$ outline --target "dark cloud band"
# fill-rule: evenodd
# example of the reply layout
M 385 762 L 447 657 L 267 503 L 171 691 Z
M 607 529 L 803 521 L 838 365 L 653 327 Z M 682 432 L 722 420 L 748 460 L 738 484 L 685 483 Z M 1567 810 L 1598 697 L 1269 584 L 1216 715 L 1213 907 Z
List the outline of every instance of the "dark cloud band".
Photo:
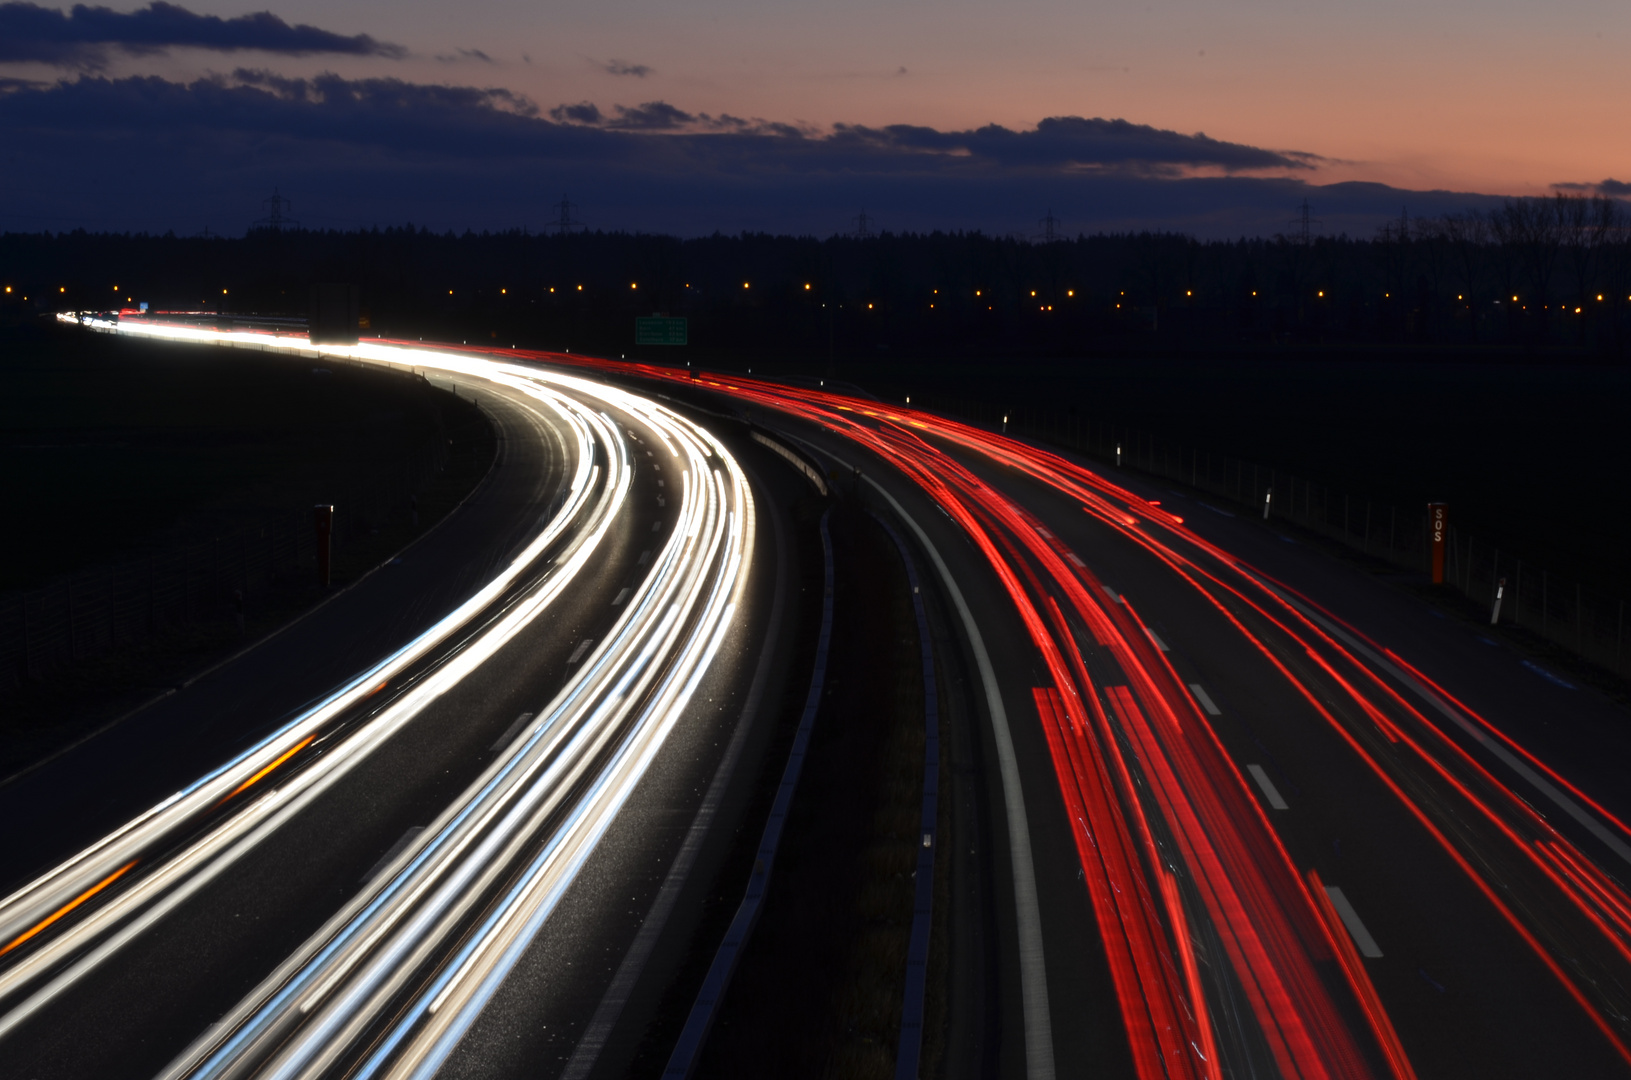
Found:
M 1406 191 L 1373 184 L 1309 185 L 1319 159 L 1115 121 L 1055 117 L 1026 132 L 997 127 L 945 132 L 928 127 L 843 127 L 823 132 L 763 121 L 688 112 L 659 101 L 604 111 L 588 101 L 543 112 L 508 89 L 423 85 L 395 79 L 293 78 L 244 68 L 228 75 L 182 84 L 155 78 L 82 77 L 56 84 L 0 84 L 0 141 L 11 176 L 28 177 L 32 193 L 14 195 L 0 214 L 0 228 L 21 228 L 28 221 L 108 227 L 221 226 L 276 185 L 301 192 L 302 220 L 350 225 L 411 220 L 499 226 L 541 223 L 546 192 L 570 191 L 596 226 L 691 233 L 745 229 L 825 232 L 842 227 L 863 205 L 893 229 L 1028 228 L 1050 206 L 1074 230 L 1185 229 L 1207 236 L 1281 233 L 1302 197 L 1311 197 L 1328 228 L 1365 232 L 1404 204 L 1422 215 L 1480 205 L 1478 196 Z M 135 204 L 149 217 L 109 220 Z
M 97 68 L 105 64 L 109 48 L 137 54 L 159 52 L 175 47 L 191 47 L 224 52 L 252 50 L 292 55 L 337 54 L 399 58 L 407 54 L 402 47 L 377 40 L 366 34 L 346 36 L 303 24 L 292 26 L 267 11 L 230 18 L 197 14 L 177 5 L 158 0 L 130 13 L 78 4 L 67 12 L 24 2 L 0 3 L 0 61 L 38 61 L 60 66 Z

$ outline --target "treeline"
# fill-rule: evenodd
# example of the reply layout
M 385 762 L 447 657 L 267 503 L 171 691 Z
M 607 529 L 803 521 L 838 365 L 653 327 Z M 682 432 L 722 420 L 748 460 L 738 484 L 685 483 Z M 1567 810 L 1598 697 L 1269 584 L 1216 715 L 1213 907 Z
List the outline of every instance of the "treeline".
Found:
M 1336 345 L 1419 345 L 1574 351 L 1622 357 L 1631 341 L 1631 221 L 1621 201 L 1562 194 L 1511 200 L 1494 210 L 1392 221 L 1370 238 L 1305 236 L 1203 242 L 1180 234 L 1093 235 L 1047 242 L 960 232 L 818 238 L 748 234 L 690 239 L 629 233 L 434 233 L 410 226 L 347 232 L 255 229 L 238 238 L 68 232 L 0 236 L 0 268 L 12 312 L 111 307 L 146 301 L 154 308 L 303 315 L 313 282 L 357 283 L 371 333 L 479 337 L 537 346 L 632 353 L 633 316 L 659 312 L 689 316 L 692 352 L 785 355 L 1066 355 L 1104 351 Z

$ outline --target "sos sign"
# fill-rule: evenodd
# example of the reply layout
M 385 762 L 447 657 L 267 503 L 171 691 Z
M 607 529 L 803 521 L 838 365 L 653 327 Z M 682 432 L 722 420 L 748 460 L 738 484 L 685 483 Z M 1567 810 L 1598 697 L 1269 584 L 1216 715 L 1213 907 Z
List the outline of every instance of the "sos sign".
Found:
M 1435 584 L 1444 583 L 1445 553 L 1447 534 L 1447 503 L 1436 502 L 1428 504 L 1429 518 L 1431 582 Z

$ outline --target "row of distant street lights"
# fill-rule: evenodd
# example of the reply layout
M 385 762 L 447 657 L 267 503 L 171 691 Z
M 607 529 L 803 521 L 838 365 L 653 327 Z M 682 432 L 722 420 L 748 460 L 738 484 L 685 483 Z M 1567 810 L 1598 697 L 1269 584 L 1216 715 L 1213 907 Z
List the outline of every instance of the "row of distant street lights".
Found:
M 122 291 L 119 285 L 116 283 L 111 286 L 116 300 L 118 298 L 118 294 Z M 14 286 L 7 284 L 4 288 L 4 293 L 8 295 L 14 294 Z M 59 286 L 58 295 L 66 295 L 68 290 L 66 286 Z M 125 300 L 126 303 L 134 302 L 132 297 L 126 295 Z M 228 295 L 228 289 L 224 288 L 220 291 L 223 296 Z M 31 298 L 24 294 L 21 298 L 26 301 Z
M 1065 289 L 1065 298 L 1075 298 L 1075 289 Z M 984 289 L 974 289 L 974 298 L 983 298 Z M 802 291 L 812 291 L 814 286 L 808 282 L 802 285 Z M 1316 298 L 1326 298 L 1326 290 L 1316 290 Z M 1191 300 L 1194 296 L 1194 291 L 1186 288 L 1185 297 Z M 1039 296 L 1038 290 L 1032 289 L 1028 294 L 1033 299 Z M 637 282 L 631 282 L 629 286 L 630 290 L 637 290 L 639 286 Z M 1595 297 L 1598 302 L 1606 301 L 1604 294 L 1599 294 Z M 1514 295 L 1510 298 L 1513 303 L 1521 302 L 1519 295 Z M 743 282 L 741 287 L 745 290 L 751 288 L 751 282 Z M 1258 290 L 1251 290 L 1249 295 L 1256 298 L 1259 294 Z M 938 296 L 940 291 L 936 288 L 931 290 L 931 296 Z M 576 291 L 584 291 L 585 286 L 581 284 L 575 286 Z M 552 294 L 556 293 L 557 289 L 551 285 L 547 291 Z M 1456 300 L 1465 302 L 1465 296 L 1458 294 Z M 507 295 L 507 288 L 500 288 L 501 295 Z M 1391 298 L 1391 292 L 1384 292 L 1384 298 Z M 1119 298 L 1125 298 L 1125 291 L 1120 291 Z M 1559 307 L 1566 309 L 1569 305 L 1560 303 Z M 683 287 L 688 289 L 692 287 L 688 282 Z M 454 295 L 454 290 L 450 289 L 447 294 Z M 931 300 L 930 307 L 935 307 L 935 302 Z M 1044 310 L 1051 310 L 1051 306 L 1045 306 Z M 1115 306 L 1122 307 L 1121 301 Z M 869 309 L 875 305 L 868 303 Z M 1494 303 L 1502 303 L 1499 299 Z M 1627 301 L 1631 301 L 1630 295 Z
M 1043 303 L 1038 305 L 1041 311 L 1053 311 L 1053 305 Z M 1122 291 L 1115 308 L 1122 308 L 1126 292 Z M 1068 289 L 1064 292 L 1067 298 L 1075 298 L 1075 289 Z M 4 288 L 5 294 L 10 295 L 14 293 L 14 287 L 7 284 Z M 1520 296 L 1515 294 L 1510 297 L 1513 304 L 1521 304 Z M 813 283 L 803 283 L 803 291 L 813 291 Z M 1316 290 L 1316 298 L 1326 298 L 1326 290 Z M 983 289 L 975 289 L 974 296 L 978 299 L 983 298 Z M 1583 313 L 1583 307 L 1575 305 L 1572 313 L 1579 314 Z M 118 284 L 113 284 L 112 289 L 116 297 L 121 290 Z M 1596 302 L 1605 302 L 1605 294 L 1596 294 Z M 59 286 L 59 295 L 65 295 L 68 291 L 66 286 Z M 744 290 L 751 289 L 751 282 L 745 281 L 741 284 Z M 582 292 L 586 289 L 582 283 L 575 286 L 576 292 Z M 1029 290 L 1030 297 L 1034 299 L 1038 297 L 1038 290 Z M 1185 297 L 1192 299 L 1194 295 L 1193 290 L 1185 290 Z M 631 282 L 629 288 L 636 291 L 639 287 L 637 282 Z M 1565 304 L 1556 305 L 1561 309 L 1567 311 L 1571 305 Z M 1456 299 L 1465 303 L 1465 296 L 1458 293 Z M 501 295 L 508 295 L 508 288 L 500 288 Z M 556 293 L 556 287 L 552 286 L 547 289 L 550 294 Z M 868 302 L 866 306 L 870 310 L 875 308 L 874 302 Z M 222 288 L 221 295 L 225 296 L 229 294 L 228 289 Z M 932 290 L 932 295 L 937 297 L 940 291 L 936 288 Z M 1251 290 L 1251 297 L 1259 296 L 1257 290 Z M 931 300 L 928 306 L 932 309 L 936 306 L 935 301 Z M 449 288 L 448 296 L 455 295 L 455 290 Z M 1384 292 L 1384 298 L 1391 298 L 1391 292 Z M 127 296 L 125 302 L 133 302 L 131 297 Z M 691 285 L 687 282 L 683 288 L 690 289 Z M 1549 309 L 1552 305 L 1543 305 L 1543 309 Z M 1493 303 L 1500 304 L 1502 300 L 1496 299 Z M 29 296 L 23 295 L 22 300 L 28 300 Z M 988 311 L 993 307 L 989 304 Z

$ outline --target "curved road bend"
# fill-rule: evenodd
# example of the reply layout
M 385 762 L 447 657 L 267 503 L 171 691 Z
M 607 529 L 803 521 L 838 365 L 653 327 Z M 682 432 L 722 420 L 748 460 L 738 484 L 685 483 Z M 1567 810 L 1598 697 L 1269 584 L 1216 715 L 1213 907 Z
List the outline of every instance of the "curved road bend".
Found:
M 1357 940 L 1379 997 L 1417 1074 L 1526 1078 L 1543 1075 L 1610 1076 L 1631 1073 L 1602 1022 L 1626 1004 L 1614 994 L 1590 994 L 1625 974 L 1623 956 L 1522 849 L 1557 829 L 1601 868 L 1623 879 L 1631 866 L 1448 722 L 1376 663 L 1362 664 L 1382 677 L 1366 686 L 1342 649 L 1317 647 L 1317 632 L 1276 612 L 1293 633 L 1218 586 L 1198 590 L 1172 565 L 1053 488 L 989 467 L 975 469 L 1028 510 L 1086 563 L 1095 577 L 1131 605 L 1183 685 L 1202 688 L 1202 704 L 1227 752 L 1298 868 L 1337 888 L 1369 941 Z M 1444 640 L 1414 650 L 1392 637 L 1379 639 L 1456 685 L 1485 683 Z M 1210 513 L 1192 501 L 1157 490 L 1147 494 L 1213 533 Z M 1323 574 L 1305 565 L 1299 584 L 1320 596 L 1328 580 L 1346 576 L 1327 562 Z M 1227 581 L 1221 562 L 1188 545 L 1173 544 Z M 1521 709 L 1488 713 L 1505 730 L 1523 731 Z M 1365 713 L 1362 698 L 1402 732 L 1395 737 Z M 1236 522 L 1225 550 L 1240 551 L 1244 523 Z M 1268 573 L 1282 569 L 1273 552 L 1256 552 Z M 1336 670 L 1330 672 L 1308 658 L 1309 641 Z M 1371 600 L 1337 607 L 1345 612 L 1375 607 Z M 1404 622 L 1434 621 L 1420 609 Z M 1614 741 L 1624 762 L 1624 733 Z M 1525 799 L 1546 815 L 1530 814 Z
M 1220 550 L 1208 511 L 1185 500 L 1179 517 L 1201 519 L 1190 529 L 1157 504 L 1164 492 L 1128 490 L 1022 445 L 891 407 L 733 379 L 733 396 L 816 421 L 784 425 L 866 474 L 865 484 L 922 524 L 976 611 L 989 647 L 1020 768 L 1045 955 L 1053 1066 L 1065 1076 L 1094 1067 L 1118 1076 L 1211 1075 L 1220 1064 L 1257 1075 L 1627 1075 L 1631 904 L 1620 882 L 1631 865 L 1631 833 L 1618 820 L 1614 762 L 1587 767 L 1533 716 L 1576 714 L 1597 752 L 1623 764 L 1626 739 L 1607 704 L 1528 680 L 1513 659 L 1468 661 L 1469 642 L 1422 630 L 1431 613 L 1365 600 L 1339 570 L 1298 563 L 1286 574 L 1314 594 L 1337 594 L 1367 633 L 1299 598 L 1227 553 L 1239 542 L 1276 573 L 1286 566 L 1234 525 Z M 998 888 L 1003 938 L 999 1021 L 1004 1075 L 1039 1075 L 1030 1012 L 1023 1009 L 1017 909 Z M 1437 676 L 1413 673 L 1376 634 L 1407 625 L 1411 660 Z M 1121 900 L 1143 878 L 1141 903 Z M 997 878 L 1014 871 L 1013 860 L 998 858 Z M 1117 836 L 1131 862 L 1111 859 Z M 1016 627 L 1016 604 L 1036 621 Z M 1513 691 L 1503 705 L 1488 684 Z M 1482 714 L 1449 694 L 1482 702 Z M 1460 689 L 1433 691 L 1430 677 Z
M 1287 634 L 1235 601 L 1225 612 L 1144 547 L 1052 489 L 1008 470 L 977 470 L 1035 514 L 1137 610 L 1185 684 L 1201 687 L 1217 711 L 1217 732 L 1298 865 L 1341 891 L 1379 954 L 1364 962 L 1418 1074 L 1502 1077 L 1629 1075 L 1631 1068 L 1617 1047 L 1631 1032 L 1611 1018 L 1625 1015 L 1623 929 L 1605 935 L 1524 847 L 1563 840 L 1602 872 L 1623 882 L 1631 872 L 1625 833 L 1585 798 L 1626 820 L 1625 767 L 1631 759 L 1631 728 L 1622 707 L 1545 679 L 1481 635 L 1254 520 L 1227 516 L 1200 500 L 1145 482 L 1125 486 L 1182 516 L 1193 531 L 1336 614 Z M 1305 642 L 1330 627 L 1344 632 L 1324 654 L 1357 656 L 1339 674 L 1353 680 L 1361 664 L 1380 677 L 1362 692 L 1403 735 L 1392 741 L 1333 676 L 1309 662 Z M 1508 764 L 1522 755 L 1494 752 L 1495 738 L 1470 738 L 1465 720 L 1473 710 L 1580 788 L 1584 798 L 1546 782 L 1559 801 Z M 1391 650 L 1465 702 L 1459 724 L 1420 691 L 1427 684 L 1380 660 Z M 1275 665 L 1286 664 L 1379 765 L 1365 766 L 1354 746 Z M 1265 653 L 1231 622 L 1231 614 L 1264 639 Z M 1598 824 L 1588 829 L 1564 801 Z M 1547 860 L 1563 883 L 1578 880 Z
M 625 840 L 592 881 L 572 877 L 654 753 L 648 782 L 666 791 L 679 818 L 710 774 L 721 727 L 767 617 L 767 575 L 779 575 L 773 533 L 754 534 L 745 483 L 702 434 L 633 400 L 562 389 L 578 405 L 570 423 L 515 384 L 454 369 L 441 374 L 477 396 L 500 424 L 504 447 L 494 472 L 463 508 L 403 555 L 281 636 L 0 793 L 9 826 L 29 835 L 7 837 L 7 872 L 15 886 L 300 715 L 350 674 L 416 636 L 503 568 L 511 575 L 457 629 L 327 712 L 325 724 L 256 771 L 213 781 L 226 794 L 81 891 L 69 880 L 44 919 L 32 918 L 26 888 L 6 900 L 8 956 L 0 957 L 0 1044 L 9 1074 L 49 1076 L 155 1075 L 241 1075 L 280 1063 L 299 1073 L 363 1065 L 368 1051 L 394 1039 L 395 1056 L 369 1067 L 391 1072 L 435 1061 L 511 966 L 537 912 L 576 904 L 576 922 L 626 939 L 625 876 L 655 864 L 683 830 L 663 827 Z M 429 889 L 467 873 L 458 911 L 414 909 L 400 889 L 340 965 L 311 951 L 363 916 L 358 897 L 380 897 L 417 874 L 413 887 Z M 287 818 L 254 834 L 254 849 L 190 891 L 178 885 L 221 852 L 212 836 L 244 843 L 243 818 Z M 321 958 L 329 962 L 292 1011 L 271 996 Z M 553 802 L 513 816 L 528 790 L 519 776 L 551 775 Z M 379 953 L 381 940 L 425 921 L 410 957 Z M 472 791 L 487 791 L 482 827 L 453 819 Z M 457 847 L 488 850 L 489 861 L 473 869 L 452 857 Z M 453 953 L 486 933 L 495 944 L 479 957 Z M 374 975 L 366 1008 L 352 990 L 365 968 Z M 580 490 L 553 520 L 548 517 L 564 485 Z M 711 476 L 710 484 L 687 488 L 690 474 Z M 572 939 L 612 951 L 592 933 Z

